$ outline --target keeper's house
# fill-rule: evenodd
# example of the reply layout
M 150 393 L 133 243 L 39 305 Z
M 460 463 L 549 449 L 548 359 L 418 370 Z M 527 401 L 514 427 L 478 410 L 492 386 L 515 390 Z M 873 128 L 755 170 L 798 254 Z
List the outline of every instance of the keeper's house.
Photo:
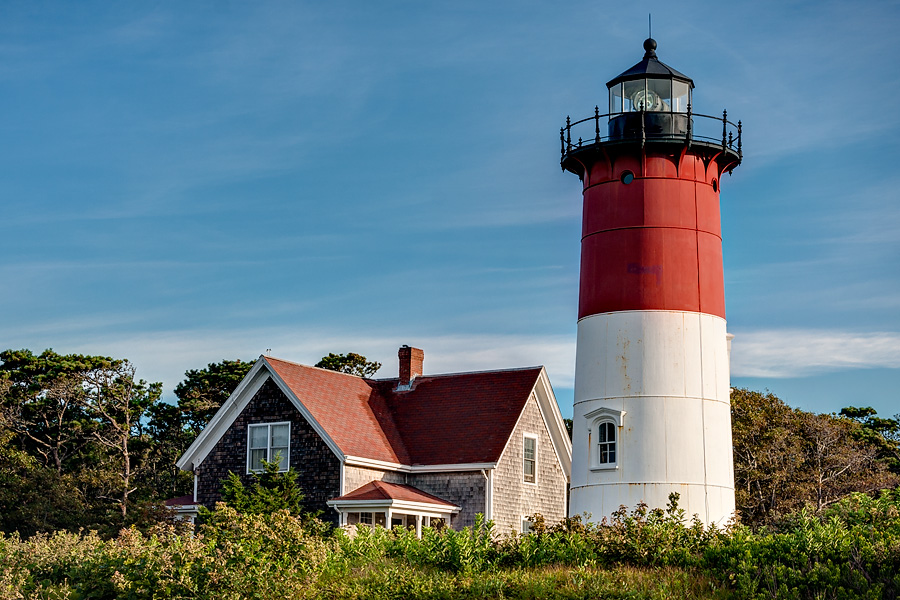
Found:
M 540 512 L 550 521 L 564 518 L 571 463 L 571 444 L 545 369 L 541 367 L 435 375 L 422 375 L 424 353 L 404 345 L 399 352 L 399 378 L 373 380 L 262 356 L 179 461 L 177 467 L 194 472 L 195 490 L 192 503 L 211 507 L 220 497 L 220 488 L 229 471 L 240 474 L 245 481 L 266 460 L 297 470 L 308 510 L 322 510 L 322 518 L 341 525 L 358 523 L 423 527 L 439 519 L 457 529 L 474 524 L 477 512 L 495 521 L 497 532 L 522 531 L 526 516 Z

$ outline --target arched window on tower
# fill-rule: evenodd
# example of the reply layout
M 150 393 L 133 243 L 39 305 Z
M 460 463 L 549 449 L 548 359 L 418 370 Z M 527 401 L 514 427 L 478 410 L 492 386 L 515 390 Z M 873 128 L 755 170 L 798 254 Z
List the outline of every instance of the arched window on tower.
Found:
M 603 407 L 589 412 L 584 417 L 589 429 L 589 445 L 591 470 L 602 470 L 617 469 L 621 458 L 620 433 L 625 412 Z
M 616 464 L 616 426 L 611 422 L 607 421 L 599 424 L 598 433 L 598 463 L 602 465 Z

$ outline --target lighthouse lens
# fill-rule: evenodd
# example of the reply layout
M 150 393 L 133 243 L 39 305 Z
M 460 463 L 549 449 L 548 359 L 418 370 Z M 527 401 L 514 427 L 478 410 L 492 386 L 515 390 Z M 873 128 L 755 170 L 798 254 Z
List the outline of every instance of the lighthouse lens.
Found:
M 662 104 L 658 95 L 654 92 L 650 90 L 642 90 L 644 89 L 636 91 L 632 96 L 632 103 L 636 110 L 653 111 L 660 110 Z

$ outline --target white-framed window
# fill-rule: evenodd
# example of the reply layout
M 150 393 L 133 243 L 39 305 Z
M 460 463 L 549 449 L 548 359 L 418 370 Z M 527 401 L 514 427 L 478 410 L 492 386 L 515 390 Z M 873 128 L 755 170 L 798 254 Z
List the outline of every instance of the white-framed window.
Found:
M 533 529 L 532 523 L 528 517 L 522 516 L 522 522 L 521 533 L 526 534 L 531 533 Z
M 598 437 L 597 441 L 598 445 L 598 458 L 597 463 L 600 465 L 612 465 L 616 464 L 616 450 L 617 446 L 616 439 L 616 425 L 611 421 L 601 421 L 598 426 Z
M 370 526 L 374 524 L 374 516 L 372 512 L 361 512 L 359 519 L 359 524 L 365 524 Z
M 278 462 L 280 471 L 287 471 L 289 467 L 290 445 L 290 422 L 281 422 L 279 423 L 254 424 L 248 425 L 248 441 L 247 472 L 257 472 L 263 469 L 262 461 L 273 462 Z
M 585 419 L 588 423 L 589 439 L 590 464 L 592 470 L 602 470 L 617 469 L 621 459 L 621 444 L 620 433 L 625 412 L 608 408 L 600 408 L 585 414 Z
M 527 483 L 536 483 L 537 465 L 537 437 L 533 435 L 524 434 L 523 439 L 523 481 Z

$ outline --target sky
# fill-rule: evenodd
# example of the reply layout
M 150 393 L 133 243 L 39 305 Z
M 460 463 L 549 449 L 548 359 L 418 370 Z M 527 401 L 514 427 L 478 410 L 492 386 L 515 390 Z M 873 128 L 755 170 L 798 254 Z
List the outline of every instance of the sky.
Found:
M 426 373 L 546 365 L 564 417 L 572 414 L 581 206 L 580 182 L 559 168 L 559 130 L 567 115 L 582 119 L 608 103 L 605 82 L 642 59 L 650 12 L 660 60 L 694 79 L 694 111 L 742 120 L 744 161 L 721 185 L 726 311 L 733 342 L 731 385 L 771 391 L 796 408 L 828 413 L 849 405 L 875 407 L 883 417 L 900 412 L 900 132 L 897 1 L 629 2 L 364 2 L 17 2 L 0 0 L 0 347 L 104 355 L 130 359 L 145 380 L 163 382 L 167 400 L 186 371 L 225 359 L 253 359 L 264 353 L 310 365 L 329 352 L 357 352 L 384 364 L 377 377 L 395 377 L 400 344 L 424 349 Z

